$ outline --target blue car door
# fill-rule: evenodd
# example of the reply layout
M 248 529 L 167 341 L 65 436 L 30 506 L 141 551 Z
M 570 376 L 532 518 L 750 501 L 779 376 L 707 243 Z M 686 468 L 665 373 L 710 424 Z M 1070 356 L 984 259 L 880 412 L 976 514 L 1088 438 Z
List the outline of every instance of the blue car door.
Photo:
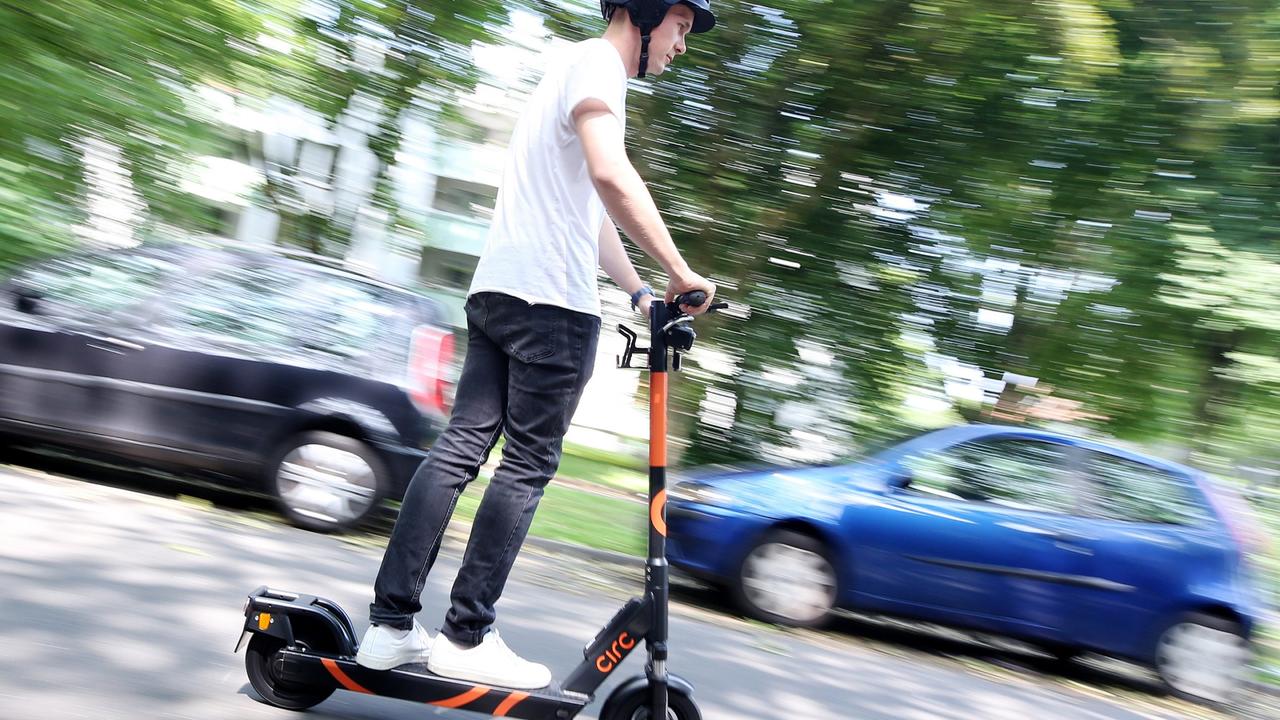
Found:
M 1063 541 L 1072 539 L 1077 494 L 1067 465 L 1068 446 L 1022 437 L 995 437 L 919 452 L 901 461 L 910 476 L 904 487 L 892 489 L 878 505 L 851 508 L 847 528 L 856 551 L 856 593 L 864 604 L 1004 631 L 1044 633 L 1036 628 L 1056 625 L 1064 612 L 1054 581 L 1075 570 L 1077 554 Z
M 1070 639 L 1079 645 L 1141 658 L 1152 649 L 1155 636 L 1195 582 L 1212 582 L 1229 566 L 1224 560 L 1232 551 L 1229 538 L 1206 510 L 1206 500 L 1190 478 L 1102 448 L 1082 450 L 1079 460 L 1083 479 L 1087 482 L 1085 511 L 1090 517 L 1078 525 L 1079 570 L 1076 581 L 1066 587 L 1064 593 Z

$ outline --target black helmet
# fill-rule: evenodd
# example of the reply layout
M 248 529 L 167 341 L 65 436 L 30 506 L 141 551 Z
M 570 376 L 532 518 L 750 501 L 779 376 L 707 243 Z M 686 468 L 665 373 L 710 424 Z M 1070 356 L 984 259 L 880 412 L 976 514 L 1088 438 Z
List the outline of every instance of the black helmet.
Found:
M 638 26 L 648 24 L 651 29 L 660 24 L 671 6 L 682 3 L 689 6 L 696 16 L 691 32 L 700 33 L 712 30 L 716 23 L 716 19 L 710 7 L 709 0 L 601 0 L 601 10 L 605 21 L 610 20 L 616 7 L 622 6 L 627 8 L 634 23 Z
M 716 25 L 716 19 L 711 9 L 709 0 L 600 0 L 602 16 L 607 21 L 611 20 L 614 12 L 618 6 L 627 8 L 631 20 L 639 29 L 642 40 L 640 60 L 637 76 L 643 78 L 647 67 L 648 47 L 652 30 L 662 23 L 668 10 L 674 5 L 681 4 L 689 6 L 694 12 L 694 21 L 690 32 L 701 33 L 711 30 Z

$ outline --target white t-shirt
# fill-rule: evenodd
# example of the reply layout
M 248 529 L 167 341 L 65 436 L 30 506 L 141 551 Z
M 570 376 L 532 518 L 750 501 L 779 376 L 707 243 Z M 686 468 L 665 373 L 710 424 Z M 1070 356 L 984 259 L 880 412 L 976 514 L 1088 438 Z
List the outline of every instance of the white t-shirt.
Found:
M 509 294 L 533 304 L 547 304 L 595 315 L 601 314 L 596 277 L 599 264 L 598 237 L 606 211 L 592 183 L 581 144 L 570 113 L 586 98 L 602 101 L 625 127 L 626 71 L 618 51 L 605 40 L 598 38 L 576 43 L 556 58 L 538 85 L 518 121 L 509 146 L 492 221 L 486 242 L 468 294 L 489 291 Z

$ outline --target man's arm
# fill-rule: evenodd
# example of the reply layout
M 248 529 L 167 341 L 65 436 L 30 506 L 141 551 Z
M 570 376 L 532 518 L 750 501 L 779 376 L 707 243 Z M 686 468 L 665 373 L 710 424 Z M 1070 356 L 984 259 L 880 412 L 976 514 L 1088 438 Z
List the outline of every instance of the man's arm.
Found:
M 617 229 L 610 218 L 606 217 L 602 225 L 598 240 L 599 247 L 600 265 L 614 282 L 630 296 L 641 289 L 644 285 L 627 254 Z M 636 307 L 642 314 L 647 315 L 651 299 L 647 296 L 642 296 Z
M 585 100 L 576 107 L 573 114 L 575 127 L 582 144 L 592 181 L 610 216 L 642 250 L 659 262 L 670 278 L 665 298 L 670 302 L 678 294 L 699 289 L 707 294 L 708 301 L 700 308 L 687 308 L 695 314 L 702 313 L 714 297 L 715 285 L 690 269 L 676 247 L 647 188 L 626 154 L 622 128 L 618 120 L 601 100 Z

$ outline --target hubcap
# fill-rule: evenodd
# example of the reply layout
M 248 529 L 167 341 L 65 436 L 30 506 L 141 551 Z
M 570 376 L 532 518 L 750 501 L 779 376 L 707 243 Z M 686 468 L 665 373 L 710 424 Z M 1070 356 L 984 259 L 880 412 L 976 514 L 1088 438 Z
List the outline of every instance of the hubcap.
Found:
M 278 471 L 278 485 L 282 499 L 294 511 L 302 515 L 329 523 L 342 524 L 359 518 L 371 507 L 375 496 L 376 478 L 373 470 L 363 458 L 354 453 L 321 444 L 310 444 L 296 447 L 284 458 Z
M 1238 635 L 1192 622 L 1174 625 L 1161 637 L 1156 658 L 1157 669 L 1168 684 L 1176 690 L 1191 695 L 1219 702 L 1227 700 L 1243 682 L 1248 667 L 1249 653 L 1246 641 Z
M 782 543 L 766 543 L 753 550 L 744 563 L 742 578 L 745 594 L 752 604 L 768 613 L 801 623 L 816 621 L 828 612 L 834 604 L 836 581 L 834 569 L 821 554 Z

